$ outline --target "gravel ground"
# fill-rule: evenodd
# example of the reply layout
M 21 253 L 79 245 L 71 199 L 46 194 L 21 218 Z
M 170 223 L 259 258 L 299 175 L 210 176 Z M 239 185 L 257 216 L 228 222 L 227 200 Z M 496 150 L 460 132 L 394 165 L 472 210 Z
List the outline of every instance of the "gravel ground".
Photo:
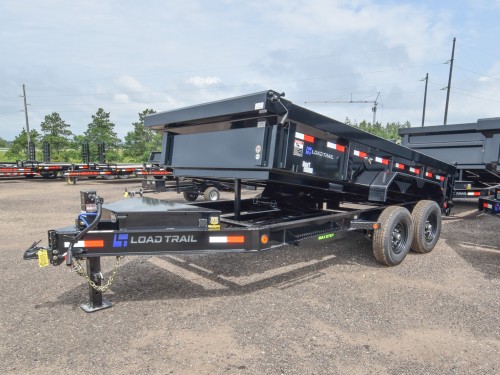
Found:
M 113 302 L 113 308 L 90 314 L 85 313 L 77 306 L 87 300 L 88 289 L 84 280 L 63 266 L 39 268 L 35 261 L 22 261 L 22 252 L 36 239 L 46 244 L 46 230 L 72 224 L 79 211 L 79 190 L 96 190 L 108 202 L 121 199 L 125 188 L 139 189 L 138 180 L 115 181 L 83 180 L 76 185 L 68 185 L 60 180 L 0 179 L 0 236 L 1 272 L 4 282 L 0 307 L 0 374 L 65 374 L 90 373 L 131 374 L 500 374 L 500 218 L 477 214 L 474 202 L 458 201 L 455 216 L 445 219 L 441 239 L 433 252 L 426 255 L 411 253 L 401 265 L 389 268 L 378 265 L 371 254 L 371 244 L 357 233 L 329 244 L 286 247 L 262 254 L 243 254 L 192 256 L 127 257 L 123 261 L 114 284 L 105 296 Z M 102 260 L 105 277 L 109 276 L 115 260 L 106 258 Z M 157 198 L 182 201 L 181 196 L 174 193 L 160 193 Z

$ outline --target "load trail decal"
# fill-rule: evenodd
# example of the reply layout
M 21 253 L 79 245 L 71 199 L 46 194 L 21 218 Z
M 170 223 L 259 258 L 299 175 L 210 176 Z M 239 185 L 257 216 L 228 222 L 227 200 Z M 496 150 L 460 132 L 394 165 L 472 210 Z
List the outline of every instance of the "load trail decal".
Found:
M 189 243 L 194 244 L 199 242 L 198 236 L 189 234 L 185 235 L 163 234 L 149 235 L 123 234 L 113 234 L 112 247 L 115 248 L 126 248 L 134 245 L 151 244 L 174 244 Z M 208 243 L 213 244 L 244 244 L 246 239 L 244 235 L 230 235 L 226 236 L 208 236 Z M 105 248 L 105 239 L 93 239 L 91 240 L 80 240 L 73 245 L 73 248 Z M 65 248 L 69 248 L 71 242 L 67 241 L 63 243 Z M 106 241 L 109 245 L 111 241 Z

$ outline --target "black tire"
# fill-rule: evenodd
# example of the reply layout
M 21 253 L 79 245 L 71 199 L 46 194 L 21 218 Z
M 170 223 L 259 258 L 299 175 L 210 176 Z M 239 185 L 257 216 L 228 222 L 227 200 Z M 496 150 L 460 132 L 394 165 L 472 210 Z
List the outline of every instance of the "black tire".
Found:
M 194 192 L 183 192 L 184 199 L 191 202 L 196 201 L 196 200 L 198 197 L 198 193 Z
M 57 172 L 53 172 L 54 171 L 50 172 L 40 172 L 40 175 L 45 179 L 53 179 L 57 178 Z
M 208 201 L 215 201 L 219 200 L 220 196 L 220 193 L 218 189 L 214 187 L 208 187 L 204 192 L 204 199 Z
M 118 179 L 127 179 L 131 176 L 128 174 L 124 174 L 126 175 L 118 175 Z
M 436 202 L 428 200 L 422 200 L 415 206 L 412 212 L 412 217 L 414 228 L 414 235 L 411 247 L 412 250 L 419 253 L 428 253 L 433 250 L 439 238 L 442 225 L 442 220 L 440 207 Z
M 379 263 L 390 266 L 394 266 L 400 264 L 404 259 L 410 250 L 413 238 L 413 224 L 411 214 L 406 208 L 397 206 L 389 206 L 381 213 L 378 219 L 380 223 L 381 227 L 374 232 L 373 241 L 373 250 L 375 258 Z
M 115 175 L 102 175 L 102 178 L 105 180 L 113 180 L 117 178 L 117 176 Z

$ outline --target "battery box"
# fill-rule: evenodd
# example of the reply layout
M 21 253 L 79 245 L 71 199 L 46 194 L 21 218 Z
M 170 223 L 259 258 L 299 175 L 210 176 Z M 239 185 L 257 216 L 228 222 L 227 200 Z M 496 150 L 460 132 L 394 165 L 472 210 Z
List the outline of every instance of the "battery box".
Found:
M 109 203 L 103 205 L 102 219 L 108 219 L 112 222 L 117 224 L 119 229 L 133 230 L 134 229 L 142 229 L 153 230 L 158 229 L 203 228 L 212 229 L 219 225 L 221 211 L 187 204 L 160 200 L 148 197 L 136 197 L 128 199 Z

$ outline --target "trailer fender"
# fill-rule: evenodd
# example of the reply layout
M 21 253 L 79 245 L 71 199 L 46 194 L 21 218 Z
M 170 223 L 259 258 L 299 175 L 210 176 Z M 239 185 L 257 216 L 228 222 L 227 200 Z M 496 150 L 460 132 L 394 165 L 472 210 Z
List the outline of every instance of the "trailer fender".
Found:
M 432 200 L 438 202 L 443 203 L 444 201 L 443 191 L 438 183 L 425 180 L 419 177 L 413 177 L 396 172 L 382 171 L 378 173 L 369 186 L 369 196 L 368 200 L 374 202 L 387 202 L 391 191 L 395 191 L 400 193 L 409 194 Z

